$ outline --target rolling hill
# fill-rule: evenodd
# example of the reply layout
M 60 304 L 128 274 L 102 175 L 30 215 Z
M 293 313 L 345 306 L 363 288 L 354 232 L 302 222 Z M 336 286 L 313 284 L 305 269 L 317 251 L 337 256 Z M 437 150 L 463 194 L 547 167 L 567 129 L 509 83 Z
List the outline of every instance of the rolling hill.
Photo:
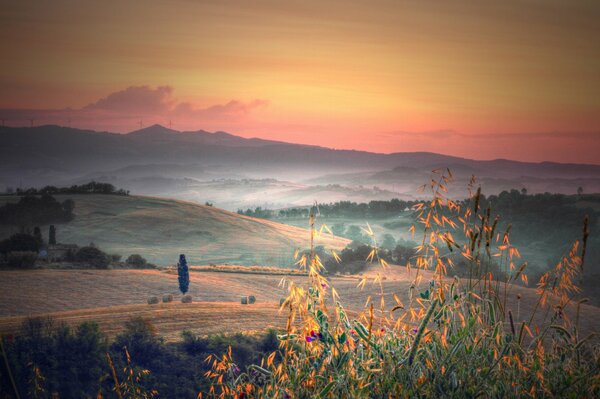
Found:
M 508 160 L 476 160 L 425 152 L 402 152 L 387 154 L 342 150 L 253 138 L 249 139 L 222 132 L 211 133 L 206 131 L 180 132 L 156 125 L 125 134 L 99 132 L 48 125 L 28 128 L 0 127 L 0 190 L 7 187 L 37 187 L 50 184 L 60 186 L 87 182 L 93 179 L 114 184 L 138 194 L 174 197 L 202 202 L 219 198 L 218 205 L 231 210 L 245 206 L 263 206 L 267 203 L 282 207 L 298 205 L 298 201 L 336 201 L 339 196 L 327 189 L 328 185 L 341 185 L 342 195 L 353 201 L 365 200 L 356 188 L 369 189 L 376 185 L 380 190 L 369 193 L 370 199 L 386 199 L 392 196 L 409 199 L 419 196 L 417 188 L 428 181 L 431 169 L 451 167 L 461 187 L 452 195 L 464 196 L 464 184 L 473 174 L 479 178 L 485 193 L 492 194 L 511 188 L 527 188 L 530 193 L 545 192 L 575 193 L 580 186 L 587 193 L 600 191 L 600 165 L 519 162 Z M 239 184 L 248 179 L 273 179 L 267 186 L 250 187 L 250 196 L 235 196 L 219 183 L 224 179 L 233 179 Z M 221 199 L 222 192 L 230 198 Z
M 186 254 L 190 262 L 206 264 L 211 263 L 231 263 L 243 265 L 267 265 L 290 266 L 293 262 L 293 254 L 296 248 L 307 248 L 309 240 L 309 230 L 260 219 L 255 219 L 213 207 L 180 201 L 149 197 L 105 195 L 57 195 L 59 201 L 70 198 L 76 202 L 74 221 L 56 226 L 58 242 L 86 245 L 92 242 L 106 252 L 120 254 L 125 258 L 130 254 L 139 253 L 149 261 L 162 266 L 176 263 L 180 253 Z M 330 236 L 321 236 L 317 242 L 331 248 L 341 249 L 347 245 L 348 240 Z M 16 227 L 0 226 L 0 236 L 4 237 L 19 229 Z M 16 197 L 0 197 L 0 204 L 9 201 L 15 201 Z M 41 230 L 47 233 L 47 225 Z

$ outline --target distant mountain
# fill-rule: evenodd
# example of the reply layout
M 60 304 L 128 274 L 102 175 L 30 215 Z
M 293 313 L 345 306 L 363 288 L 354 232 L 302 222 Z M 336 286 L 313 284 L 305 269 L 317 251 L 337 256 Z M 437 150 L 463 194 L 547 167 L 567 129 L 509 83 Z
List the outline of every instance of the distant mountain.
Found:
M 49 125 L 29 128 L 0 127 L 0 190 L 6 186 L 37 186 L 49 184 L 67 184 L 94 176 L 112 179 L 116 182 L 144 178 L 191 178 L 201 180 L 211 180 L 217 178 L 275 178 L 280 180 L 318 184 L 383 185 L 407 183 L 398 192 L 405 193 L 433 169 L 450 167 L 460 179 L 475 175 L 484 179 L 494 179 L 515 185 L 524 180 L 534 181 L 539 189 L 552 188 L 549 184 L 539 184 L 540 179 L 559 179 L 562 187 L 572 191 L 572 184 L 562 184 L 566 180 L 584 179 L 592 190 L 600 186 L 600 165 L 566 164 L 549 162 L 533 163 L 504 160 L 481 161 L 424 152 L 381 154 L 362 151 L 341 150 L 253 138 L 249 139 L 222 132 L 211 133 L 206 131 L 182 132 L 155 125 L 126 134 L 118 134 Z

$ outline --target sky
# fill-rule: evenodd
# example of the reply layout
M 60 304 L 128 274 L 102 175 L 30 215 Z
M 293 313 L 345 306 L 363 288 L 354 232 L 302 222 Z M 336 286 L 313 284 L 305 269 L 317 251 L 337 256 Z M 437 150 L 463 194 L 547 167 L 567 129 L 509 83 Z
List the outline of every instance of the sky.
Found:
M 53 124 L 123 133 L 157 123 L 178 130 L 225 131 L 245 137 L 256 137 L 338 148 L 383 152 L 428 151 L 479 159 L 509 158 L 519 160 L 600 163 L 600 2 L 596 1 L 382 1 L 139 1 L 0 1 L 0 117 L 6 126 Z

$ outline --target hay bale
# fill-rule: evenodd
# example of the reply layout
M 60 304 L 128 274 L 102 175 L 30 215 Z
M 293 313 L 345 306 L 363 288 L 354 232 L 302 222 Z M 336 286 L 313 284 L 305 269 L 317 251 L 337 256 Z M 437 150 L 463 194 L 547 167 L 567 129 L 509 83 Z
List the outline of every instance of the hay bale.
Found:
M 242 296 L 241 299 L 241 304 L 245 305 L 248 304 L 248 297 L 246 296 Z
M 162 300 L 163 304 L 164 303 L 172 302 L 173 300 L 173 295 L 171 294 L 165 294 L 167 295 L 163 295 Z
M 248 298 L 248 302 L 249 304 L 253 304 L 257 301 L 256 300 L 255 296 L 251 295 Z
M 181 302 L 184 303 L 192 303 L 192 296 L 188 294 L 189 295 L 185 295 L 181 298 Z
M 158 304 L 159 302 L 159 300 L 157 296 L 151 296 L 149 297 L 148 298 L 147 303 L 151 305 L 154 304 Z

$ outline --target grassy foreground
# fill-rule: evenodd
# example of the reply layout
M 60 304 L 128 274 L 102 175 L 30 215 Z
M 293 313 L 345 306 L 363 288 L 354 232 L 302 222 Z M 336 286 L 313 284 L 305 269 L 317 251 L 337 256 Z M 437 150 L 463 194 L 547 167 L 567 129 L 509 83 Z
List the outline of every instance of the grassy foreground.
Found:
M 419 209 L 418 221 L 425 229 L 414 266 L 418 271 L 408 303 L 397 301 L 388 307 L 383 299 L 371 298 L 367 310 L 357 318 L 350 319 L 339 300 L 336 290 L 322 273 L 323 269 L 320 259 L 314 252 L 298 261 L 309 271 L 310 284 L 302 286 L 292 282 L 288 283 L 289 295 L 282 307 L 287 313 L 287 331 L 280 335 L 280 361 L 276 361 L 277 351 L 266 357 L 261 364 L 239 370 L 233 353 L 210 357 L 212 370 L 206 374 L 214 381 L 207 397 L 232 398 L 256 397 L 279 398 L 490 397 L 599 397 L 600 359 L 597 342 L 593 334 L 582 336 L 579 329 L 579 307 L 583 301 L 574 300 L 579 288 L 575 284 L 584 263 L 588 230 L 585 220 L 582 241 L 575 243 L 569 253 L 539 281 L 537 302 L 528 314 L 521 314 L 518 309 L 506 306 L 515 281 L 527 282 L 526 263 L 519 263 L 519 252 L 510 242 L 510 227 L 504 232 L 496 232 L 497 220 L 491 217 L 491 210 L 479 208 L 479 189 L 467 202 L 457 203 L 443 196 L 451 176 L 449 171 L 431 181 L 432 201 Z M 467 260 L 470 278 L 464 281 L 446 278 L 447 270 L 453 267 L 450 252 L 458 251 Z M 503 270 L 505 278 L 501 281 L 490 272 L 493 261 Z M 434 278 L 421 285 L 422 276 L 418 270 L 434 270 Z M 463 234 L 468 241 L 462 245 L 456 243 L 454 235 Z M 574 317 L 567 315 L 566 309 L 573 304 L 576 310 Z M 368 257 L 378 260 L 376 244 Z M 381 276 L 375 276 L 375 283 L 381 283 Z M 380 260 L 381 268 L 389 266 Z

